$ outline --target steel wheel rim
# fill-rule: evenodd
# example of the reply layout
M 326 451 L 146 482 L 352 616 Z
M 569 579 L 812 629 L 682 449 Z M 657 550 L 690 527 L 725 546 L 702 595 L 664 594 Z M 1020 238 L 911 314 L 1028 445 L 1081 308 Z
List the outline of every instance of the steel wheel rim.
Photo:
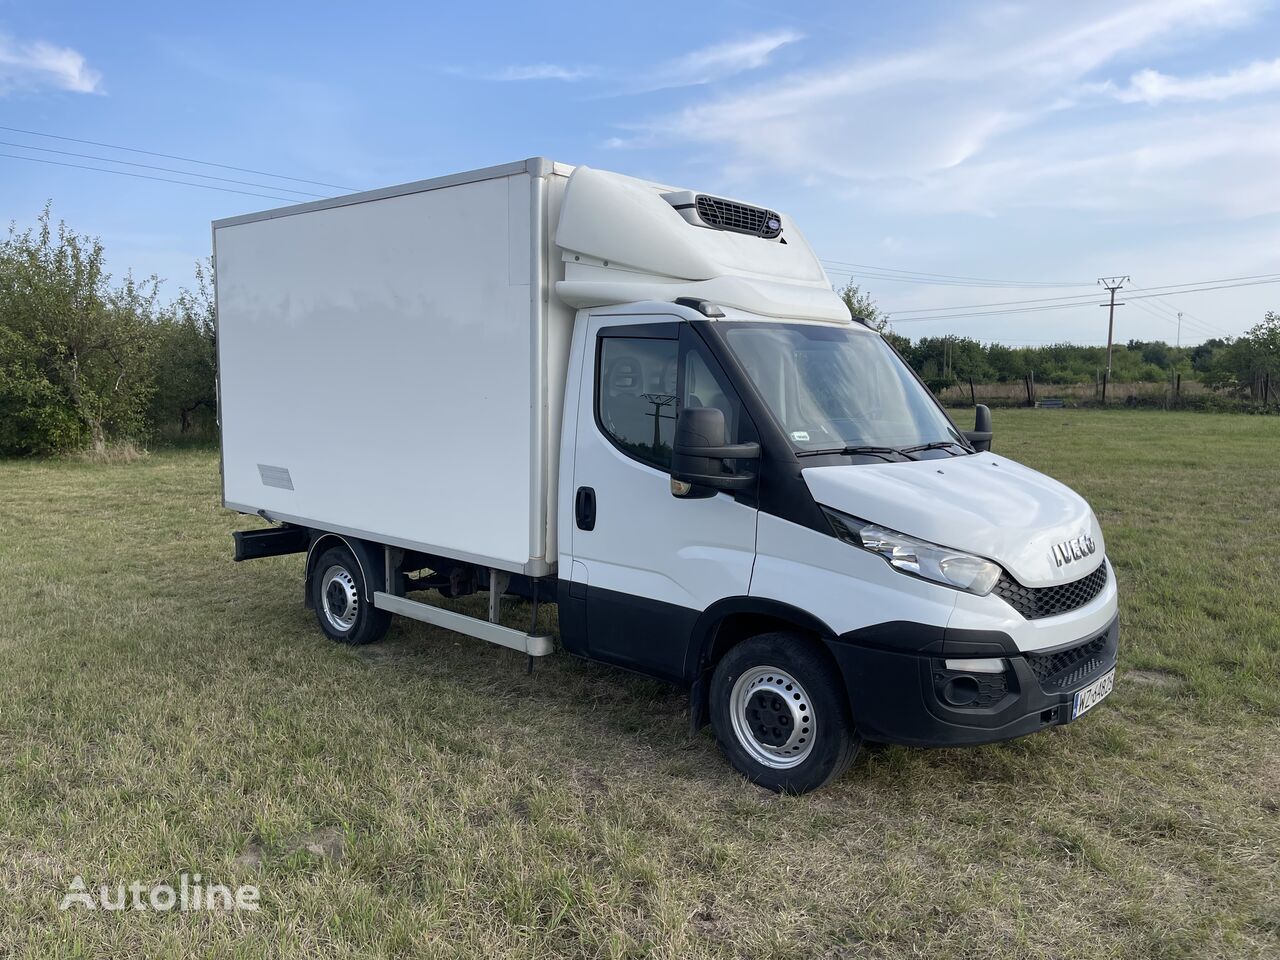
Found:
M 325 570 L 320 582 L 320 595 L 323 612 L 329 624 L 334 630 L 344 633 L 352 629 L 358 616 L 360 602 L 355 581 L 350 572 L 340 565 L 334 565 Z
M 757 762 L 772 769 L 790 769 L 802 763 L 811 753 L 817 732 L 817 718 L 807 691 L 789 672 L 773 666 L 759 666 L 744 672 L 735 683 L 730 696 L 730 715 L 734 734 L 740 746 Z

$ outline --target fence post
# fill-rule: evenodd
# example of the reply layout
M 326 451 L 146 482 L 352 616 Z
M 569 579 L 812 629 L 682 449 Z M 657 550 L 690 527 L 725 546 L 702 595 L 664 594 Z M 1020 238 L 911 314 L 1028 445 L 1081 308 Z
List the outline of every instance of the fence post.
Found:
M 976 395 L 974 383 L 973 378 L 969 376 L 969 382 L 971 397 L 971 401 L 972 405 L 976 407 Z
M 1102 406 L 1107 406 L 1107 389 L 1109 377 L 1109 371 L 1104 370 L 1102 374 Z

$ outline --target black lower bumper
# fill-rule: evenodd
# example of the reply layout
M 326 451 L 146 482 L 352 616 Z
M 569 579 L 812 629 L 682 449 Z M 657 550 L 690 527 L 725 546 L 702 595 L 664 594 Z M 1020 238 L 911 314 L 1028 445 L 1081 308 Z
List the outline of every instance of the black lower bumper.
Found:
M 906 624 L 895 624 L 891 634 L 859 632 L 828 644 L 843 674 L 855 724 L 867 740 L 921 746 L 967 745 L 1007 740 L 1070 721 L 1074 694 L 1105 674 L 1117 664 L 1118 616 L 1102 631 L 1065 646 L 1029 654 L 1018 653 L 1009 638 L 985 633 L 974 643 L 922 624 L 916 632 Z M 1004 656 L 1007 668 L 1001 675 L 946 670 L 945 658 Z

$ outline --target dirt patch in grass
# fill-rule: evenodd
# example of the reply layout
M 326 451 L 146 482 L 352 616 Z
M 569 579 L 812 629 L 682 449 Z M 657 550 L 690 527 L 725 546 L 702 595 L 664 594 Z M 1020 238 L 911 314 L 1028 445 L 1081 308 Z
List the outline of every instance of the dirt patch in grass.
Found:
M 1142 686 L 1153 687 L 1164 689 L 1176 688 L 1181 682 L 1180 678 L 1173 674 L 1165 671 L 1133 669 L 1135 670 L 1125 670 L 1122 675 L 1124 681 Z

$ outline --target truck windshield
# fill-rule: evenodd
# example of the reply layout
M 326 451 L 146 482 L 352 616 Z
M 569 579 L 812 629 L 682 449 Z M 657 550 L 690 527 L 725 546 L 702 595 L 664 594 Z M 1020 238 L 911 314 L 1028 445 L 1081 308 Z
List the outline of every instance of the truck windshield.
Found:
M 866 328 L 751 323 L 724 324 L 726 341 L 798 453 L 842 452 L 854 447 L 906 449 L 955 444 L 951 452 L 962 453 L 963 441 L 936 402 L 884 340 Z

